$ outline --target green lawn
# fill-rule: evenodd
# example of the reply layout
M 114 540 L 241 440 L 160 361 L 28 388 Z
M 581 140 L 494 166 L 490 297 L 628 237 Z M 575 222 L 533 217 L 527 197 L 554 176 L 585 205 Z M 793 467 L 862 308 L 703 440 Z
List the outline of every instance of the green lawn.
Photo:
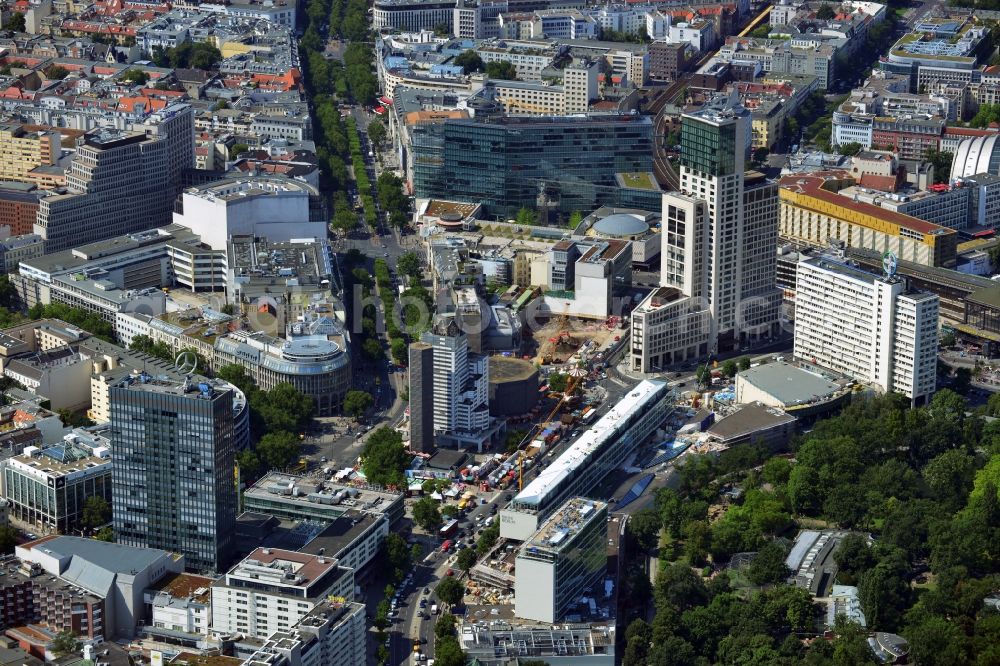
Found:
M 649 173 L 645 172 L 635 172 L 629 173 L 619 173 L 625 186 L 629 188 L 649 190 L 658 189 L 653 183 Z

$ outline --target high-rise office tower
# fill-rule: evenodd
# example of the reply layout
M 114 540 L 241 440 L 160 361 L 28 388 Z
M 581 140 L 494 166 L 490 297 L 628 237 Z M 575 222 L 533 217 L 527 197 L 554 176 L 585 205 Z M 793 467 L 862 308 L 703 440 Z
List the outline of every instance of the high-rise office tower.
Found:
M 409 389 L 410 429 L 410 448 L 415 451 L 429 453 L 434 450 L 434 406 L 433 383 L 433 361 L 434 355 L 433 346 L 425 342 L 418 341 L 411 344 L 409 348 Z
M 111 387 L 109 395 L 112 429 L 112 452 L 115 460 L 112 491 L 114 533 L 119 543 L 184 553 L 189 570 L 219 572 L 228 566 L 235 526 L 237 503 L 234 473 L 235 463 L 233 391 L 228 386 L 195 376 L 186 378 L 175 374 L 152 376 L 134 371 Z
M 414 427 L 418 428 L 418 437 L 425 438 L 429 430 L 425 420 L 428 414 L 433 418 L 433 434 L 438 441 L 462 446 L 473 445 L 481 448 L 492 434 L 492 422 L 489 412 L 488 356 L 470 352 L 468 338 L 453 317 L 441 317 L 431 330 L 422 335 L 420 343 L 411 346 L 411 359 L 417 356 L 419 367 L 410 369 L 410 395 L 419 395 L 417 404 L 411 403 L 411 439 Z M 413 422 L 415 408 L 418 412 L 417 423 Z
M 681 130 L 680 191 L 663 196 L 663 241 L 661 286 L 679 288 L 686 295 L 701 299 L 711 312 L 710 352 L 733 348 L 776 332 L 781 297 L 774 284 L 774 257 L 777 243 L 778 213 L 776 188 L 762 177 L 744 175 L 745 159 L 750 143 L 751 115 L 734 97 L 715 99 L 697 111 L 683 115 Z
M 149 116 L 144 122 L 132 124 L 126 129 L 99 129 L 89 132 L 80 143 L 67 174 L 67 193 L 41 198 L 34 230 L 44 239 L 47 254 L 87 243 L 170 224 L 174 200 L 180 185 L 183 170 L 194 166 L 194 129 L 192 108 L 180 102 Z

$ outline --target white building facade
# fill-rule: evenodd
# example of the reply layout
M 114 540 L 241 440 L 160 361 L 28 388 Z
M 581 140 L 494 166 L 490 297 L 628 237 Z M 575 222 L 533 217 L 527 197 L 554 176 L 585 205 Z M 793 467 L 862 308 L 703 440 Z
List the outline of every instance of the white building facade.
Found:
M 325 216 L 311 204 L 311 198 L 317 197 L 316 189 L 302 182 L 290 179 L 254 177 L 228 178 L 202 187 L 186 189 L 181 198 L 181 212 L 174 212 L 173 221 L 194 231 L 213 250 L 225 251 L 230 237 L 234 235 L 247 235 L 264 237 L 273 242 L 310 238 L 325 238 L 327 231 Z
M 839 372 L 882 389 L 903 394 L 915 405 L 927 404 L 935 391 L 938 341 L 938 297 L 934 294 L 909 290 L 904 280 L 894 276 L 882 278 L 824 256 L 800 262 L 797 267 L 794 354 L 796 358 Z
M 330 595 L 350 598 L 354 591 L 354 576 L 351 570 L 340 566 L 338 561 L 332 558 L 276 549 L 258 548 L 212 586 L 212 620 L 215 633 L 226 634 L 240 633 L 257 638 L 267 638 L 276 632 L 290 630 Z

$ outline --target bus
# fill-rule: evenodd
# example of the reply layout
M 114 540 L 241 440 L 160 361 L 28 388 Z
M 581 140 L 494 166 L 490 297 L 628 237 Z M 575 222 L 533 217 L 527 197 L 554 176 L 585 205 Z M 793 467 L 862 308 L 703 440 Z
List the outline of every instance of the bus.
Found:
M 439 531 L 440 537 L 443 539 L 447 539 L 453 536 L 457 530 L 458 526 L 458 519 L 451 519 L 442 526 Z

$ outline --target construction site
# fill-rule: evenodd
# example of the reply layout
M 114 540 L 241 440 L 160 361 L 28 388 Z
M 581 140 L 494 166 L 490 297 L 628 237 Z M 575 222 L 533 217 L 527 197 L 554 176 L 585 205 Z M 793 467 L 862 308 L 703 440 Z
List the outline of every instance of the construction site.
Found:
M 560 365 L 577 361 L 586 362 L 590 355 L 609 347 L 620 340 L 623 334 L 620 319 L 613 316 L 603 321 L 583 321 L 564 315 L 550 319 L 533 333 L 535 348 L 534 362 L 543 365 Z

